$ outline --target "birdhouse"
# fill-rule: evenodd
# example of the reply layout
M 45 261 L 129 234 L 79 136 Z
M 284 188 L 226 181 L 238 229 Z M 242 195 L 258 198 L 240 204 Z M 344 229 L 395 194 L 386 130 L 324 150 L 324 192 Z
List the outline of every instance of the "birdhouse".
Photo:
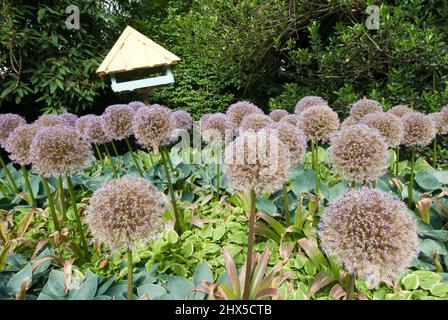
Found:
M 158 87 L 174 82 L 174 78 L 171 69 L 172 66 L 180 62 L 180 58 L 129 26 L 128 25 L 97 70 L 96 73 L 103 77 L 109 75 L 111 79 L 112 86 L 112 90 L 116 92 L 127 91 L 132 91 L 137 89 Z

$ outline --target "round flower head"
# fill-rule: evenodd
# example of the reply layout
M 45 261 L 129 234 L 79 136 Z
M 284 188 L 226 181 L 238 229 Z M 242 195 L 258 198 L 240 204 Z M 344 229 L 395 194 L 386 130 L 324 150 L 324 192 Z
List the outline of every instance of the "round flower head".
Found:
M 207 122 L 207 118 L 208 119 L 213 115 L 215 114 L 210 114 L 210 113 L 208 114 L 204 114 L 202 117 L 201 115 L 200 122 L 201 127 L 206 120 Z
M 176 122 L 176 128 L 179 129 L 185 130 L 187 131 L 191 129 L 193 124 L 193 120 L 190 114 L 187 112 L 183 110 L 178 110 L 172 113 L 172 115 Z
M 16 114 L 8 113 L 4 114 L 0 114 L 0 144 L 3 148 L 11 132 L 16 128 L 22 125 L 26 124 L 26 120 L 22 117 Z
M 306 151 L 307 145 L 307 139 L 304 133 L 297 127 L 290 124 L 286 122 L 277 122 L 270 125 L 269 129 L 276 131 L 281 142 L 285 144 L 288 149 L 290 153 L 292 163 L 295 164 L 299 163 L 303 157 Z
M 51 114 L 47 114 L 39 117 L 34 123 L 35 124 L 41 127 L 64 126 L 70 126 L 70 124 L 65 118 L 58 115 Z
M 288 111 L 281 109 L 274 109 L 276 110 L 272 110 L 269 115 L 274 122 L 279 122 L 284 116 L 289 115 Z
M 378 131 L 363 124 L 349 126 L 344 128 L 333 137 L 328 151 L 333 167 L 344 175 L 347 180 L 362 181 L 366 180 L 368 181 L 375 180 L 383 174 L 387 168 L 387 161 L 388 157 L 387 144 L 384 138 Z
M 245 101 L 241 101 L 231 105 L 228 109 L 226 113 L 227 118 L 229 127 L 236 130 L 239 128 L 244 117 L 250 114 L 254 113 L 263 114 L 262 110 L 253 104 L 249 102 Z
M 128 106 L 132 108 L 135 112 L 136 111 L 141 108 L 146 108 L 147 106 L 143 102 L 137 101 L 133 101 L 129 103 L 128 102 Z
M 306 96 L 299 100 L 295 107 L 295 114 L 299 114 L 303 111 L 312 106 L 319 105 L 328 105 L 327 101 L 321 97 L 317 96 Z
M 30 164 L 30 146 L 35 135 L 42 127 L 32 124 L 25 124 L 20 126 L 13 130 L 6 141 L 5 145 L 5 149 L 9 154 L 9 158 L 20 165 L 26 165 Z
M 411 146 L 417 145 L 424 146 L 429 145 L 435 137 L 436 133 L 436 129 L 434 123 L 430 117 L 421 113 L 417 112 L 413 112 L 404 115 L 401 119 L 403 125 L 404 131 L 402 143 L 406 145 Z
M 400 144 L 403 134 L 403 125 L 400 119 L 392 114 L 388 114 L 383 112 L 379 112 L 366 115 L 361 119 L 360 123 L 364 124 L 379 131 L 385 139 L 388 146 L 392 148 L 397 146 Z
M 157 153 L 159 149 L 159 146 L 168 144 L 172 138 L 173 132 L 176 128 L 176 122 L 172 114 L 171 110 L 163 106 L 153 106 L 153 107 L 144 109 L 142 108 L 137 111 L 132 122 L 133 131 L 138 143 L 145 147 L 151 146 Z
M 400 275 L 410 264 L 413 258 L 418 255 L 419 249 L 417 227 L 415 221 L 408 212 L 404 203 L 392 195 L 376 189 L 361 188 L 348 190 L 330 203 L 325 209 L 319 223 L 319 229 L 318 233 L 321 239 L 323 249 L 327 255 L 335 257 L 337 262 L 345 268 L 348 272 L 365 281 L 372 287 L 376 286 L 382 281 L 390 282 Z
M 67 123 L 67 124 L 71 126 L 75 126 L 76 123 L 78 119 L 78 116 L 74 114 L 66 112 L 59 115 L 59 117 L 63 118 Z
M 65 174 L 71 174 L 82 170 L 92 155 L 91 145 L 78 134 L 75 128 L 64 126 L 42 127 L 36 134 L 33 139 L 30 148 L 30 159 L 33 167 L 36 171 L 45 176 L 57 176 Z
M 75 124 L 75 127 L 77 131 L 80 136 L 85 137 L 85 128 L 87 123 L 89 119 L 96 116 L 92 114 L 88 114 L 90 115 L 85 115 L 78 118 Z
M 368 114 L 378 112 L 383 112 L 383 109 L 380 103 L 376 100 L 363 98 L 357 101 L 353 104 L 350 112 L 350 116 L 352 116 L 359 120 Z
M 280 122 L 286 122 L 294 126 L 299 126 L 299 117 L 295 114 L 284 115 L 280 120 Z
M 213 144 L 221 144 L 225 141 L 227 126 L 227 118 L 225 114 L 221 113 L 216 113 L 214 114 L 208 114 L 206 118 L 202 117 L 201 120 L 201 132 L 202 138 L 205 142 Z
M 445 135 L 448 134 L 448 109 L 446 109 L 439 112 L 429 114 L 434 123 L 437 134 L 441 135 Z
M 265 127 L 266 127 L 273 123 L 273 121 L 269 116 L 262 114 L 253 113 L 246 116 L 243 119 L 240 126 L 240 131 L 243 132 L 249 130 L 258 131 Z
M 396 116 L 400 118 L 404 115 L 408 113 L 415 112 L 407 105 L 396 105 L 387 111 L 387 112 Z
M 94 192 L 85 211 L 86 215 L 86 221 L 94 239 L 98 242 L 106 245 L 113 250 L 132 248 L 139 244 L 145 243 L 154 238 L 161 232 L 163 223 L 161 218 L 161 214 L 163 210 L 164 194 L 160 192 L 149 182 L 140 178 L 124 177 L 119 179 L 110 181 Z
M 305 134 L 309 140 L 320 141 L 324 141 L 328 140 L 331 136 L 339 127 L 339 119 L 337 113 L 332 110 L 331 108 L 326 105 L 316 105 L 310 107 L 303 111 L 301 113 L 299 117 L 299 127 Z
M 344 120 L 341 124 L 341 128 L 357 124 L 359 123 L 359 120 L 352 116 L 348 116 L 348 117 L 344 119 Z
M 249 131 L 244 132 L 233 141 L 226 146 L 224 160 L 224 169 L 229 181 L 231 187 L 238 191 L 247 191 L 252 189 L 257 193 L 262 193 L 266 191 L 271 191 L 279 189 L 288 178 L 287 174 L 291 166 L 290 155 L 287 147 L 279 139 L 275 130 L 263 129 L 257 132 Z
M 104 120 L 102 116 L 90 116 L 86 121 L 84 128 L 84 133 L 83 137 L 92 143 L 99 144 L 104 144 L 111 141 L 110 137 L 104 130 Z
M 135 112 L 133 108 L 126 105 L 114 105 L 106 108 L 105 112 L 103 113 L 104 125 L 104 129 L 107 134 L 114 140 L 120 140 L 124 139 L 128 137 L 132 134 L 132 122 Z

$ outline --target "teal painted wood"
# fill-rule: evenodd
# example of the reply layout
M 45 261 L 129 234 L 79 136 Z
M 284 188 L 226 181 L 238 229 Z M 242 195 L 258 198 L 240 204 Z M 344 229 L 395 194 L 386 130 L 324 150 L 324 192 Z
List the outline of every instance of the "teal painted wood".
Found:
M 115 74 L 110 75 L 111 79 L 112 89 L 114 92 L 131 91 L 142 88 L 147 88 L 159 86 L 169 84 L 174 82 L 174 77 L 169 66 L 166 71 L 165 75 L 161 76 L 143 79 L 124 82 L 117 82 L 116 79 Z

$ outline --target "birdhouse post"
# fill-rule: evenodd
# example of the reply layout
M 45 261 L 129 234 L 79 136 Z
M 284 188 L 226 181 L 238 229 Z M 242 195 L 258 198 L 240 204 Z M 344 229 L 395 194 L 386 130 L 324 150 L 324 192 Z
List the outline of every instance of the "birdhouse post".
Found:
M 172 72 L 171 67 L 180 62 L 180 58 L 129 26 L 128 25 L 95 73 L 103 77 L 110 76 L 112 89 L 114 92 L 131 91 L 135 90 L 146 94 L 145 100 L 146 100 L 148 91 L 152 88 L 163 86 L 174 82 L 174 78 Z

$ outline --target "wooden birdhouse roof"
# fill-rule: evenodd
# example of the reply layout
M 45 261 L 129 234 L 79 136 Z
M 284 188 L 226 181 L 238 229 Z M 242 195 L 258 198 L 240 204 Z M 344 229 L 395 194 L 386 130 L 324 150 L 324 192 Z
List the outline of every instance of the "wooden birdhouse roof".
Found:
M 131 27 L 127 26 L 115 44 L 97 70 L 96 73 L 102 76 L 113 73 L 125 72 L 134 70 L 177 64 L 181 59 L 175 55 Z

